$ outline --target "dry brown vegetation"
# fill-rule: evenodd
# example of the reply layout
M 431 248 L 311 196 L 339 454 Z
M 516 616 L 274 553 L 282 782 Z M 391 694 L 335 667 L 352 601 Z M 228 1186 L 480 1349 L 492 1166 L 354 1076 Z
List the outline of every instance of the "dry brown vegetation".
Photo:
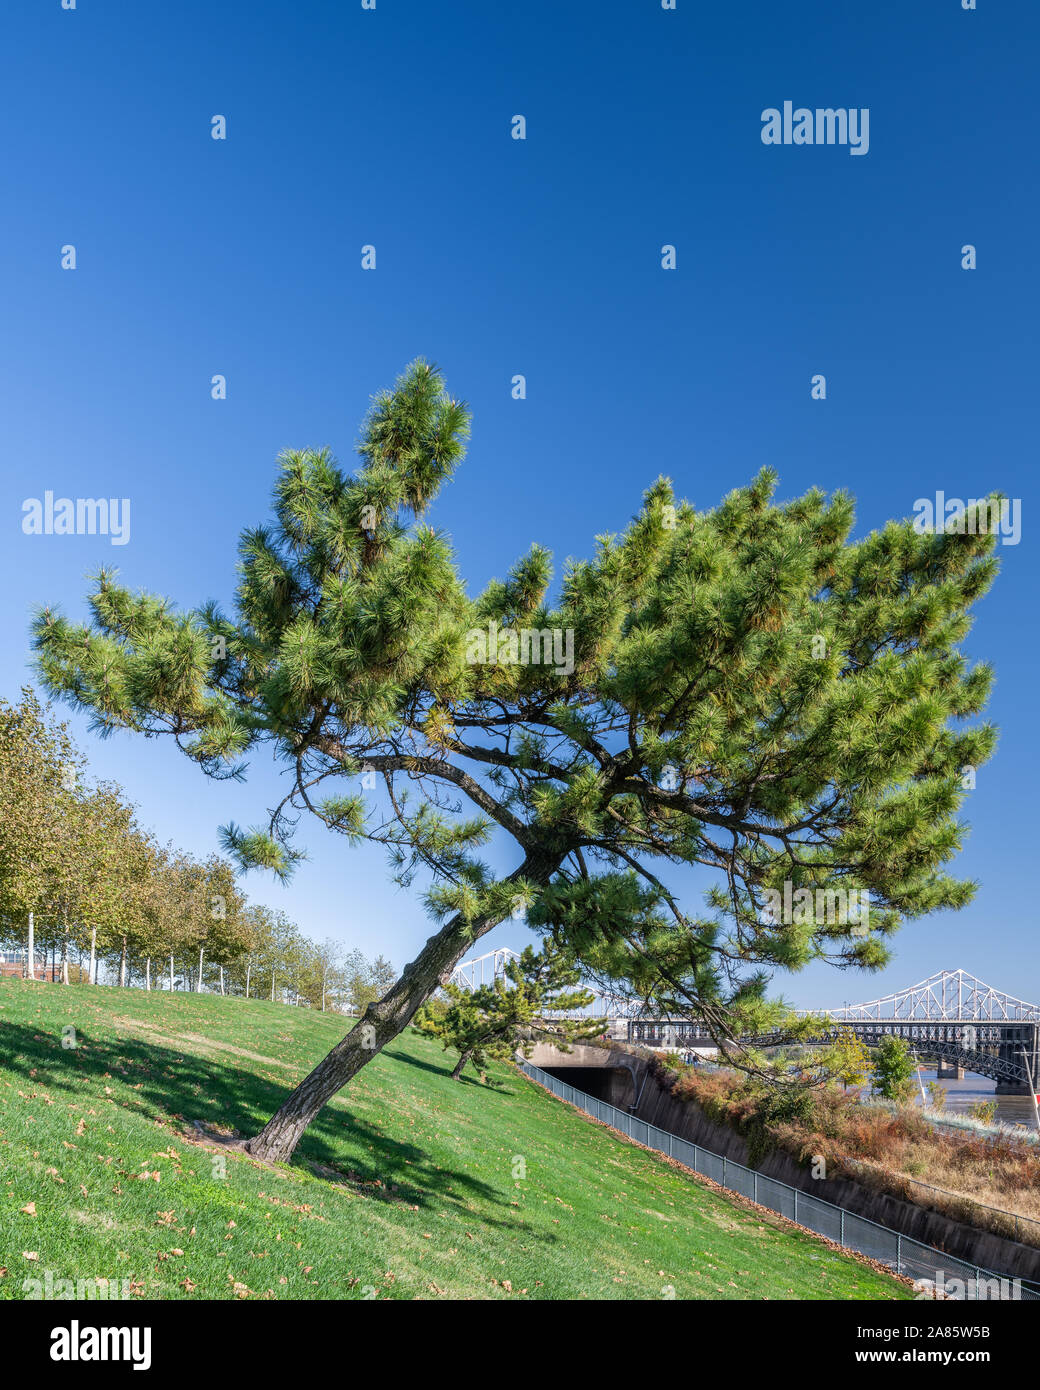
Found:
M 736 1129 L 748 1142 L 752 1163 L 771 1149 L 779 1149 L 806 1163 L 814 1155 L 824 1155 L 829 1172 L 844 1173 L 877 1188 L 968 1223 L 1040 1247 L 1040 1156 L 1032 1146 L 1008 1136 L 983 1137 L 938 1131 L 911 1105 L 892 1111 L 860 1102 L 858 1091 L 821 1087 L 779 1096 L 735 1073 L 662 1070 L 675 1098 L 694 1102 L 712 1119 Z

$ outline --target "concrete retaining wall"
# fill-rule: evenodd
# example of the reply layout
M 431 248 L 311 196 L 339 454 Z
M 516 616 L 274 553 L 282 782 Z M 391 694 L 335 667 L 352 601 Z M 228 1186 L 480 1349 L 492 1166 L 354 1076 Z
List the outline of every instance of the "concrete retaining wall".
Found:
M 756 1166 L 759 1172 L 969 1262 L 1001 1274 L 1040 1282 L 1040 1248 L 1020 1244 L 871 1188 L 847 1177 L 816 1179 L 790 1155 L 774 1149 Z M 676 1100 L 658 1080 L 648 1061 L 618 1049 L 577 1047 L 568 1055 L 546 1044 L 538 1044 L 529 1061 L 584 1090 L 571 1073 L 574 1067 L 586 1075 L 595 1068 L 608 1072 L 603 1091 L 591 1093 L 657 1127 L 750 1168 L 747 1142 L 733 1129 L 710 1120 L 694 1102 Z

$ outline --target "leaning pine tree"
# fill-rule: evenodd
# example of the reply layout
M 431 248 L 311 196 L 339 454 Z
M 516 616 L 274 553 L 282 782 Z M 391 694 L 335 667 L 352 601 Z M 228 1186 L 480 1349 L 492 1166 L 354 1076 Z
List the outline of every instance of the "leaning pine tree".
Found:
M 436 925 L 422 950 L 246 1146 L 257 1157 L 285 1161 L 322 1107 L 402 1028 L 478 939 L 518 910 L 601 977 L 624 982 L 658 1008 L 696 1014 L 720 1037 L 758 1032 L 785 1019 L 764 997 L 771 967 L 797 969 L 815 957 L 871 968 L 886 961 L 885 940 L 901 920 L 967 903 L 974 888 L 943 871 L 961 845 L 962 769 L 983 763 L 995 744 L 993 728 L 964 723 L 984 707 L 992 674 L 960 653 L 971 606 L 995 573 L 990 533 L 918 534 L 908 520 L 852 542 L 852 500 L 815 491 L 778 506 L 768 470 L 709 512 L 676 501 L 668 481 L 655 481 L 624 535 L 599 539 L 594 557 L 571 566 L 550 602 L 550 558 L 538 546 L 476 599 L 467 595 L 446 539 L 421 518 L 462 457 L 469 416 L 432 367 L 419 361 L 373 406 L 360 444 L 361 470 L 345 477 L 326 451 L 286 453 L 274 495 L 275 524 L 243 534 L 236 610 L 175 611 L 164 599 L 131 593 L 102 571 L 91 596 L 93 624 L 81 627 L 46 609 L 34 625 L 39 667 L 48 689 L 93 712 L 99 728 L 169 734 L 209 775 L 232 775 L 246 750 L 268 742 L 291 771 L 291 791 L 262 828 L 223 832 L 239 863 L 288 873 L 297 857 L 290 831 L 302 808 L 345 837 L 384 843 L 402 882 L 426 874 L 425 904 Z M 695 865 L 716 882 L 697 911 L 678 898 L 674 870 Z M 819 889 L 870 894 L 869 920 L 819 909 Z M 492 834 L 515 845 L 514 868 L 497 876 L 480 854 Z M 816 910 L 772 911 L 796 889 Z

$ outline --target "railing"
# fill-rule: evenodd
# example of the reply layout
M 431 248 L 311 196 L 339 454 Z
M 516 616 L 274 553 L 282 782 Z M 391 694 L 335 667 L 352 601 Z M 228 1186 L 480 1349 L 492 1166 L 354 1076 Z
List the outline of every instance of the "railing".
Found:
M 998 1228 L 1005 1225 L 1013 1234 L 1011 1238 L 1035 1246 L 1040 1248 L 1040 1221 L 1003 1208 L 997 1208 L 964 1194 L 941 1188 L 906 1175 L 896 1174 L 899 1184 L 912 1185 L 940 1195 L 950 1204 L 959 1204 L 980 1209 L 997 1219 L 981 1229 L 993 1230 L 997 1234 L 1005 1234 Z M 857 1160 L 846 1157 L 841 1161 L 849 1166 L 862 1168 L 867 1174 L 872 1171 L 870 1165 Z
M 847 1249 L 887 1265 L 901 1275 L 929 1283 L 949 1296 L 972 1301 L 1012 1300 L 1040 1300 L 1040 1291 L 1023 1285 L 1021 1281 L 961 1260 L 836 1205 L 813 1196 L 674 1135 L 575 1088 L 525 1061 L 519 1068 L 550 1092 L 649 1148 L 665 1154 L 725 1188 L 734 1191 Z

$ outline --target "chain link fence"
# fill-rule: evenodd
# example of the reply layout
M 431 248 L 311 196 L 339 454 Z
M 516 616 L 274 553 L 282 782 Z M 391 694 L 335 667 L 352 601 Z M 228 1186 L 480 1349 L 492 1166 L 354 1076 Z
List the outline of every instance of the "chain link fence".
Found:
M 974 1301 L 1040 1300 L 1040 1290 L 967 1262 L 763 1174 L 670 1133 L 575 1088 L 528 1062 L 521 1062 L 520 1069 L 550 1092 L 649 1148 L 659 1151 L 721 1186 L 738 1193 L 845 1248 L 885 1264 L 899 1274 L 922 1283 L 926 1292 L 933 1286 L 950 1298 Z

